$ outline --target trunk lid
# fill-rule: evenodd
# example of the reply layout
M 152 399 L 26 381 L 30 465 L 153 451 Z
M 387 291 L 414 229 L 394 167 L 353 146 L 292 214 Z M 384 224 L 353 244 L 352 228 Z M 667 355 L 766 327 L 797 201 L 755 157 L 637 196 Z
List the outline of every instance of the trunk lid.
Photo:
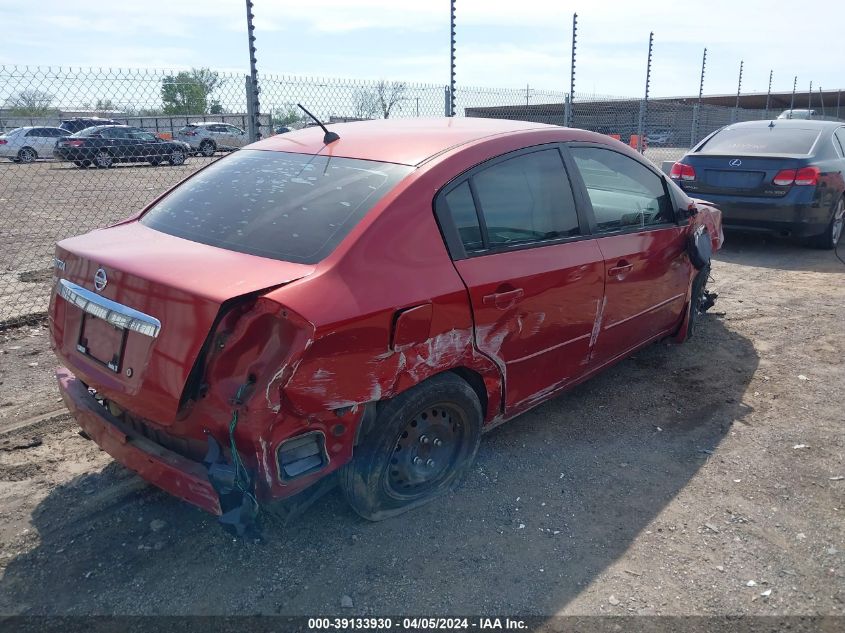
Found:
M 739 196 L 770 197 L 777 198 L 785 196 L 791 188 L 791 185 L 784 186 L 774 185 L 773 180 L 780 170 L 801 168 L 806 161 L 794 156 L 746 156 L 699 154 L 689 154 L 682 161 L 694 168 L 696 176 L 694 180 L 680 182 L 685 191 L 699 195 L 716 194 Z
M 263 258 L 201 244 L 156 231 L 134 221 L 59 242 L 56 251 L 59 295 L 54 289 L 50 310 L 52 345 L 62 361 L 91 388 L 135 414 L 165 425 L 175 421 L 186 381 L 224 303 L 294 281 L 313 272 L 314 266 Z

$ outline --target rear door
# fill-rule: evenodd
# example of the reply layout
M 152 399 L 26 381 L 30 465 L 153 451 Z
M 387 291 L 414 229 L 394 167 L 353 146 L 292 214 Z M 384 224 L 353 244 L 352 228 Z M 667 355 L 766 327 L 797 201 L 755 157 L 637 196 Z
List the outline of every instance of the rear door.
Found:
M 586 370 L 592 327 L 604 293 L 604 265 L 596 240 L 591 238 L 576 210 L 571 186 L 558 146 L 552 145 L 511 153 L 482 165 L 445 189 L 438 198 L 437 211 L 457 269 L 467 287 L 475 321 L 475 341 L 477 348 L 500 366 L 506 380 L 505 408 L 509 412 L 528 406 L 581 375 Z
M 693 269 L 685 252 L 687 226 L 676 223 L 674 205 L 663 177 L 653 169 L 632 157 L 602 146 L 571 145 L 569 152 L 591 215 L 590 222 L 604 258 L 605 301 L 600 312 L 590 361 L 592 365 L 601 365 L 627 353 L 642 343 L 670 330 L 680 322 Z

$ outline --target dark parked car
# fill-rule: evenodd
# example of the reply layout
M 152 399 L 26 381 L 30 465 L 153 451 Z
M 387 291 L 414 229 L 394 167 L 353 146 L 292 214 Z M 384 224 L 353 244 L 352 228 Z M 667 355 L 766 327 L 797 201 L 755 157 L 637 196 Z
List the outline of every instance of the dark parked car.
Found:
M 284 500 L 298 508 L 336 482 L 358 514 L 376 521 L 415 507 L 454 487 L 471 465 L 483 433 L 583 381 L 656 340 L 685 341 L 706 304 L 709 254 L 722 244 L 719 210 L 691 199 L 633 149 L 601 134 L 542 124 L 490 119 L 452 118 L 412 120 L 390 119 L 313 127 L 268 138 L 215 162 L 187 179 L 129 221 L 57 244 L 56 283 L 49 311 L 52 344 L 63 366 L 57 374 L 63 399 L 84 430 L 104 450 L 160 488 L 220 516 L 224 523 L 243 527 L 261 504 Z
M 61 121 L 60 128 L 66 130 L 72 134 L 94 126 L 115 125 L 123 125 L 118 121 L 106 118 L 94 117 L 88 117 L 86 118 L 76 118 L 66 119 Z
M 86 167 L 92 165 L 102 168 L 107 168 L 118 162 L 148 162 L 154 166 L 166 161 L 172 165 L 182 165 L 191 151 L 188 145 L 180 141 L 167 141 L 159 138 L 150 132 L 134 127 L 118 125 L 119 126 L 101 126 L 91 127 L 57 141 L 53 156 L 61 160 L 74 162 L 78 167 Z
M 845 210 L 845 124 L 833 121 L 776 119 L 772 121 L 757 121 L 732 124 L 709 135 L 672 167 L 671 176 L 686 192 L 717 204 L 722 211 L 725 229 L 769 232 L 803 239 L 817 248 L 832 249 L 841 237 Z

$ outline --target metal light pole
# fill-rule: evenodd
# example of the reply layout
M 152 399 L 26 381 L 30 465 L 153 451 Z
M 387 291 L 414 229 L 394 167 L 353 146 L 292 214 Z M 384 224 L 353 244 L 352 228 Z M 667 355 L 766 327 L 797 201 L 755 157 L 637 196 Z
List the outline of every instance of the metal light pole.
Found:
M 450 31 L 451 35 L 450 44 L 450 82 L 449 111 L 448 116 L 455 117 L 455 112 L 456 68 L 456 52 L 455 9 L 456 0 L 451 0 L 450 5 Z
M 814 82 L 810 81 L 808 95 L 808 110 L 811 110 L 812 108 L 811 102 L 812 98 L 812 91 L 813 83 Z
M 248 83 L 247 98 L 248 113 L 250 117 L 249 135 L 252 142 L 261 138 L 260 123 L 260 110 L 256 52 L 253 19 L 253 4 L 252 0 L 246 0 L 246 10 L 250 67 L 250 74 Z
M 576 50 L 577 42 L 577 13 L 573 13 L 572 28 L 571 64 L 570 71 L 570 82 L 569 93 L 565 103 L 564 124 L 568 127 L 572 127 L 572 111 L 574 95 L 575 81 Z
M 823 97 L 823 90 L 821 86 L 819 86 L 820 100 L 822 110 L 822 114 L 823 118 L 826 115 Z

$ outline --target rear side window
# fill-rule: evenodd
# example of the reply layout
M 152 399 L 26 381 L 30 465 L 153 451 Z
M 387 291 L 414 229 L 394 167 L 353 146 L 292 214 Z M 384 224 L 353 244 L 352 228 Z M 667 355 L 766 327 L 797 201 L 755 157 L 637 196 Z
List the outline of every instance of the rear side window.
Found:
M 794 154 L 805 155 L 809 154 L 820 133 L 819 129 L 800 128 L 779 126 L 776 124 L 772 127 L 747 127 L 727 128 L 718 132 L 697 151 L 706 154 L 741 154 L 745 153 L 760 154 Z
M 480 226 L 474 202 L 468 180 L 465 181 L 445 196 L 446 204 L 465 248 L 468 252 L 482 249 L 484 245 Z
M 252 255 L 300 263 L 315 263 L 325 258 L 380 199 L 414 169 L 409 166 L 363 160 L 255 150 L 243 150 L 216 162 L 179 186 L 149 210 L 140 220 L 145 226 L 185 239 Z
M 573 236 L 579 234 L 579 226 L 573 197 L 559 152 L 554 149 L 524 154 L 493 165 L 472 177 L 486 226 L 490 246 L 510 245 L 515 243 Z
M 845 156 L 845 128 L 837 128 L 834 133 L 834 143 L 838 143 L 841 150 L 842 150 L 840 155 Z

